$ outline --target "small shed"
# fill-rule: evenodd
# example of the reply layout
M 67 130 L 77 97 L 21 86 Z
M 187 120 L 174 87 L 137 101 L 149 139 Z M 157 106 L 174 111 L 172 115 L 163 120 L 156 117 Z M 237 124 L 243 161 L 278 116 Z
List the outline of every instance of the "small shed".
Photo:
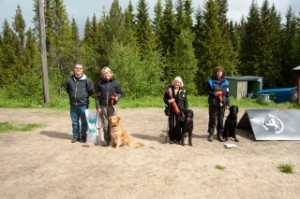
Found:
M 251 97 L 253 94 L 262 89 L 263 83 L 263 79 L 262 77 L 254 76 L 228 76 L 224 77 L 229 81 L 229 95 L 235 97 L 233 98 L 239 99 L 247 97 Z

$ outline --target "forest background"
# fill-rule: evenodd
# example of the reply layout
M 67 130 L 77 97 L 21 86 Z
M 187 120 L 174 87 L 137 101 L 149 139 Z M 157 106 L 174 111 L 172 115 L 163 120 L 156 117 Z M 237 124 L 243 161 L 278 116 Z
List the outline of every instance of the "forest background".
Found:
M 47 0 L 45 4 L 46 38 L 50 97 L 53 104 L 67 98 L 64 88 L 64 82 L 72 73 L 74 60 L 81 60 L 85 66 L 85 73 L 96 83 L 100 79 L 99 70 L 104 66 L 110 66 L 121 86 L 125 96 L 131 99 L 136 100 L 146 96 L 162 96 L 165 86 L 171 83 L 174 77 L 180 75 L 190 96 L 200 96 L 204 94 L 204 86 L 207 80 L 212 74 L 215 66 L 220 65 L 224 66 L 227 75 L 250 75 L 263 77 L 264 88 L 295 86 L 295 75 L 292 69 L 300 64 L 300 16 L 296 16 L 290 6 L 285 16 L 284 24 L 281 16 L 274 5 L 270 5 L 267 0 L 260 7 L 253 1 L 250 7 L 248 16 L 235 23 L 227 19 L 228 5 L 227 0 L 206 0 L 203 9 L 193 10 L 191 0 L 158 0 L 154 8 L 154 17 L 150 20 L 147 1 L 139 0 L 136 8 L 137 12 L 133 13 L 134 7 L 130 1 L 123 13 L 118 0 L 113 0 L 109 12 L 104 11 L 99 19 L 95 16 L 86 19 L 83 36 L 81 38 L 75 18 L 69 19 L 63 0 Z M 3 30 L 0 35 L 0 99 L 4 101 L 18 100 L 31 104 L 43 104 L 43 95 L 42 72 L 39 39 L 38 7 L 37 0 L 33 0 L 35 15 L 33 19 L 33 27 L 27 28 L 22 14 L 22 9 L 18 5 L 12 24 L 5 20 L 3 24 Z

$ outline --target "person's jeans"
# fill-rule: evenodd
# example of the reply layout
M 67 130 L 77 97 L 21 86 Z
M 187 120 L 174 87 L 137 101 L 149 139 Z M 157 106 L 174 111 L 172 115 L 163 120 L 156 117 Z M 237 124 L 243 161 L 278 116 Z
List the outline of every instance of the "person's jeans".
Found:
M 72 128 L 73 138 L 75 139 L 79 139 L 81 134 L 82 137 L 86 136 L 86 133 L 88 128 L 87 121 L 85 113 L 85 110 L 88 109 L 88 105 L 71 105 L 70 108 L 70 113 L 72 124 Z M 80 120 L 81 122 L 81 127 L 80 124 Z

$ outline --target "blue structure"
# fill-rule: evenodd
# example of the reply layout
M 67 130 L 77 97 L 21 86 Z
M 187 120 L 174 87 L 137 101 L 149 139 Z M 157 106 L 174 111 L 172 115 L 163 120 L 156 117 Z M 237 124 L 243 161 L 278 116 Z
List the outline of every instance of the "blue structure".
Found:
M 289 87 L 287 88 L 280 88 L 264 89 L 257 92 L 255 94 L 253 97 L 254 98 L 260 97 L 261 96 L 267 94 L 269 95 L 269 99 L 272 100 L 277 103 L 283 102 L 287 102 L 296 101 L 297 97 L 297 87 Z

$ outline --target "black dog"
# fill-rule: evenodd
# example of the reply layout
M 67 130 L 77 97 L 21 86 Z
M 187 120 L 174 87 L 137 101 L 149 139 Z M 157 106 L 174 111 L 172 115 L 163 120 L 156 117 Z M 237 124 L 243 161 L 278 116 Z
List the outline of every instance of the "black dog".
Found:
M 225 141 L 229 140 L 228 139 L 228 137 L 233 137 L 236 143 L 240 141 L 236 138 L 236 128 L 237 122 L 238 106 L 234 105 L 231 105 L 229 109 L 229 114 L 226 119 L 224 129 L 223 135 L 222 135 Z
M 184 114 L 185 115 L 185 119 L 183 123 L 182 135 L 181 140 L 181 145 L 185 146 L 184 140 L 187 135 L 188 135 L 188 145 L 191 146 L 192 146 L 192 138 L 193 124 L 193 120 L 194 114 L 192 110 L 191 109 L 187 109 Z

